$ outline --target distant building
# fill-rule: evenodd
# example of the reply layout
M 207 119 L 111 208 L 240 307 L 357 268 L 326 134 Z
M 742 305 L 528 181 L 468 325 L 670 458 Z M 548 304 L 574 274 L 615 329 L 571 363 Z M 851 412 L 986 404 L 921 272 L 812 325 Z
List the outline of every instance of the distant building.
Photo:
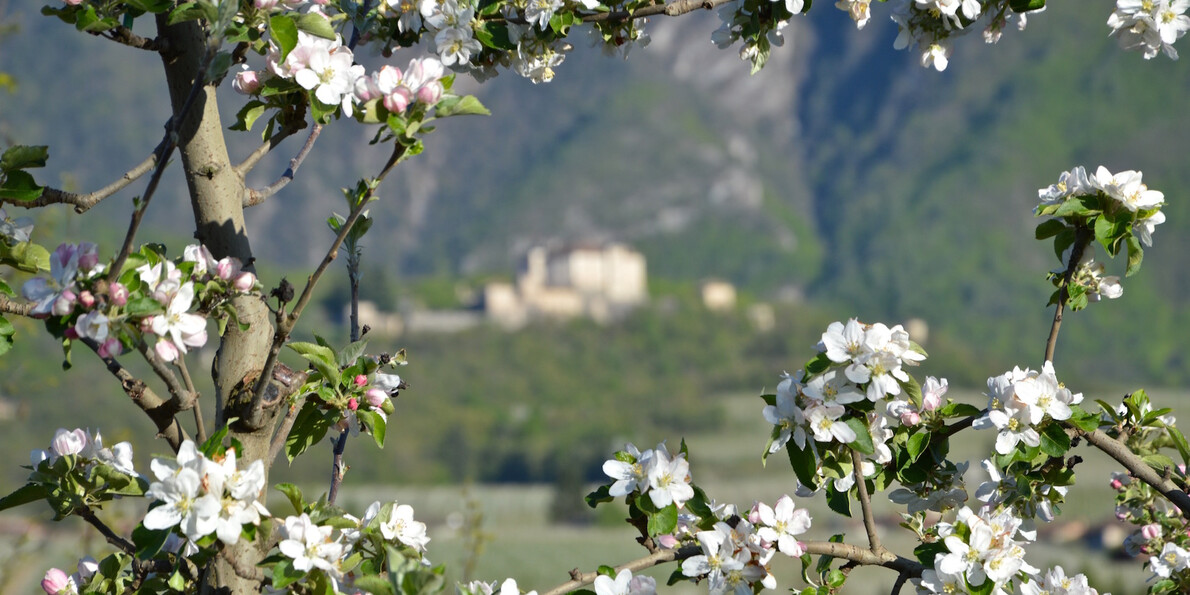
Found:
M 576 245 L 552 250 L 542 246 L 533 247 L 528 251 L 517 273 L 515 285 L 501 282 L 488 283 L 483 290 L 483 309 L 488 318 L 501 326 L 516 328 L 535 318 L 565 319 L 585 316 L 604 323 L 621 316 L 647 301 L 647 269 L 644 255 L 622 244 L 610 243 L 602 245 Z
M 716 279 L 708 279 L 700 282 L 700 297 L 705 308 L 712 311 L 732 311 L 736 306 L 737 298 L 735 286 L 727 281 Z

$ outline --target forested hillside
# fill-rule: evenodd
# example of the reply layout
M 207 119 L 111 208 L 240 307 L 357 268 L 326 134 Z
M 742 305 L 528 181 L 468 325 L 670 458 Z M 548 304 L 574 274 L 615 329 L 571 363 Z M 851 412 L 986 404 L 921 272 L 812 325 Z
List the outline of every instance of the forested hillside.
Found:
M 1186 272 L 1182 255 L 1190 249 L 1190 168 L 1185 168 L 1190 122 L 1181 112 L 1190 82 L 1186 64 L 1119 51 L 1104 25 L 1113 3 L 1058 2 L 992 47 L 974 35 L 960 42 L 946 73 L 921 68 L 915 55 L 891 50 L 896 28 L 881 16 L 859 33 L 846 15 L 825 4 L 787 30 L 788 43 L 756 77 L 734 53 L 717 50 L 709 40 L 714 17 L 654 22 L 652 45 L 630 63 L 577 47 L 550 84 L 535 85 L 507 73 L 481 86 L 460 80 L 492 109 L 493 117 L 448 120 L 428 140 L 426 153 L 406 163 L 376 208 L 365 261 L 399 286 L 421 279 L 508 273 L 530 242 L 553 240 L 626 240 L 647 254 L 652 279 L 686 285 L 709 275 L 732 279 L 758 300 L 800 291 L 808 305 L 782 309 L 781 338 L 755 337 L 743 322 L 706 321 L 690 313 L 659 323 L 660 309 L 647 309 L 620 330 L 577 325 L 539 329 L 512 338 L 483 328 L 466 336 L 401 339 L 412 352 L 409 398 L 440 413 L 441 427 L 396 437 L 407 468 L 426 456 L 443 455 L 464 467 L 426 464 L 415 476 L 434 479 L 482 475 L 490 469 L 465 467 L 548 424 L 576 428 L 575 439 L 599 443 L 628 430 L 705 423 L 705 418 L 666 419 L 663 399 L 710 399 L 715 392 L 771 387 L 779 373 L 807 356 L 821 323 L 849 316 L 894 322 L 917 316 L 930 322 L 932 357 L 953 367 L 936 370 L 972 384 L 1015 363 L 1038 367 L 1048 320 L 1046 271 L 1058 265 L 1046 246 L 1033 240 L 1035 192 L 1074 165 L 1144 170 L 1146 183 L 1166 193 L 1168 222 L 1158 229 L 1141 275 L 1126 281 L 1124 299 L 1097 305 L 1068 319 L 1059 353 L 1069 383 L 1180 385 L 1190 379 Z M 0 142 L 54 145 L 43 182 L 84 190 L 103 184 L 147 156 L 160 137 L 166 103 L 155 56 L 78 35 L 25 1 L 11 7 L 21 31 L 0 44 L 0 70 L 13 74 L 19 86 L 13 94 L 0 89 Z M 375 169 L 384 156 L 356 141 L 372 131 L 349 123 L 326 132 L 294 184 L 251 214 L 250 224 L 268 232 L 255 248 L 261 259 L 292 266 L 310 263 L 330 239 L 323 222 L 329 210 L 342 210 L 338 188 Z M 158 231 L 190 215 L 175 171 L 149 213 Z M 6 391 L 40 405 L 47 391 L 9 355 L 0 362 Z M 280 173 L 301 142 L 301 133 L 258 170 L 261 184 Z M 128 197 L 120 196 L 100 206 L 114 227 L 125 222 Z M 593 411 L 612 412 L 599 436 L 578 433 Z M 548 476 L 547 447 L 522 443 L 537 457 L 526 466 Z M 100 404 L 99 395 L 63 394 L 53 399 Z M 260 137 L 241 133 L 237 154 L 250 152 Z M 81 235 L 77 220 L 64 214 L 57 228 Z M 596 403 L 595 409 L 565 412 L 563 402 Z M 239 96 L 224 95 L 228 126 Z M 507 415 L 529 425 L 505 431 Z M 52 350 L 39 365 L 57 365 Z M 130 102 L 144 109 L 114 109 Z

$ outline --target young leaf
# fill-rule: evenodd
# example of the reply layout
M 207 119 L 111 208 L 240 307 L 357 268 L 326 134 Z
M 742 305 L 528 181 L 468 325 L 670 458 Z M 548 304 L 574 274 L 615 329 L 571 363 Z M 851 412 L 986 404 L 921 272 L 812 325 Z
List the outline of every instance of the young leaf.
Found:
M 0 499 L 0 511 L 6 510 L 17 506 L 45 499 L 49 494 L 47 488 L 39 484 L 27 484 Z
M 48 158 L 48 146 L 33 146 L 15 145 L 6 150 L 0 158 L 0 171 L 9 172 L 23 169 L 44 167 Z
M 1060 219 L 1049 219 L 1038 225 L 1035 231 L 1035 239 L 1042 240 L 1055 236 L 1066 228 L 1066 224 Z
M 292 18 L 283 13 L 270 17 L 269 22 L 269 27 L 270 33 L 274 41 L 278 44 L 280 51 L 279 61 L 284 61 L 288 55 L 296 46 L 298 38 L 297 33 L 298 29 L 297 25 Z
M 873 442 L 866 423 L 857 418 L 847 418 L 846 425 L 852 429 L 856 435 L 856 440 L 848 445 L 861 453 L 870 455 L 875 453 Z
M 650 536 L 656 536 L 671 533 L 675 530 L 677 526 L 678 514 L 676 505 L 672 503 L 667 506 L 654 513 L 648 515 L 647 529 Z
M 1129 236 L 1127 243 L 1127 266 L 1125 276 L 1131 276 L 1140 270 L 1142 264 L 1144 252 L 1141 246 L 1139 239 L 1134 236 Z
M 282 492 L 287 498 L 295 510 L 295 513 L 300 515 L 303 511 L 305 506 L 304 498 L 301 489 L 296 485 L 288 483 L 281 483 L 274 486 L 277 490 Z

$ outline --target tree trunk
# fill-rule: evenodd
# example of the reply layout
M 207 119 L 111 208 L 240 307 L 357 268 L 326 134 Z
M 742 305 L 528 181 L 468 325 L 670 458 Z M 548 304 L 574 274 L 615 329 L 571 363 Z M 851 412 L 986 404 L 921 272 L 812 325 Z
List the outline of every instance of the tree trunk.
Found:
M 215 258 L 230 256 L 240 259 L 246 270 L 253 270 L 253 256 L 244 224 L 242 201 L 245 191 L 244 181 L 235 173 L 226 148 L 214 85 L 206 85 L 200 91 L 180 129 L 178 145 L 196 225 L 196 238 L 210 249 Z M 250 326 L 242 332 L 235 323 L 229 324 L 220 344 L 212 372 L 215 381 L 217 417 L 220 423 L 232 418 L 249 419 L 231 425 L 229 435 L 242 442 L 243 452 L 237 453 L 238 464 L 245 465 L 266 457 L 277 412 L 276 406 L 265 411 L 252 396 L 252 388 L 258 378 L 272 342 L 273 330 L 266 304 L 259 297 L 239 297 L 233 301 L 240 322 Z M 169 51 L 162 56 L 174 114 L 179 113 L 189 94 L 207 51 L 205 31 L 195 20 L 167 27 L 165 14 L 157 16 L 158 31 L 169 44 Z M 259 593 L 259 580 L 239 576 L 225 558 L 234 558 L 241 570 L 254 570 L 270 540 L 264 535 L 254 543 L 241 541 L 218 558 L 207 586 L 217 586 L 216 593 Z M 265 461 L 266 475 L 270 461 Z

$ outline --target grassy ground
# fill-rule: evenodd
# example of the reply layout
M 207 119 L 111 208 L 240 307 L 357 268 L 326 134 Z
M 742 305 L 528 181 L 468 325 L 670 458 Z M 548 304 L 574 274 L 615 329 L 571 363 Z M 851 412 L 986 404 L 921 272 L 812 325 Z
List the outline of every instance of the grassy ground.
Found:
M 569 569 L 591 570 L 601 564 L 615 565 L 643 555 L 630 528 L 613 523 L 624 513 L 618 502 L 597 516 L 594 524 L 583 526 L 550 525 L 546 515 L 554 496 L 550 486 L 370 486 L 347 483 L 340 502 L 348 510 L 360 512 L 374 499 L 394 499 L 414 506 L 418 518 L 430 525 L 432 538 L 429 551 L 433 563 L 446 563 L 452 581 L 466 579 L 498 580 L 514 576 L 523 587 L 543 590 L 566 580 Z M 720 432 L 686 436 L 695 481 L 717 500 L 748 508 L 756 498 L 769 503 L 794 489 L 792 474 L 782 457 L 774 457 L 766 469 L 759 465 L 768 427 L 759 414 L 764 404 L 754 396 L 735 396 L 722 399 L 728 422 Z M 1113 560 L 1089 538 L 1082 537 L 1080 527 L 1112 523 L 1113 493 L 1107 486 L 1108 474 L 1118 466 L 1086 447 L 1078 449 L 1086 461 L 1077 468 L 1082 483 L 1073 489 L 1058 523 L 1043 529 L 1041 541 L 1029 548 L 1029 561 L 1038 566 L 1060 563 L 1069 571 L 1092 573 L 1100 588 L 1119 595 L 1144 592 L 1146 575 L 1135 560 Z M 44 513 L 29 506 L 26 519 L 9 513 L 0 516 L 0 567 L 0 593 L 37 593 L 37 583 L 48 566 L 69 567 L 80 551 L 101 555 L 105 544 L 76 518 L 60 524 L 46 524 Z M 798 501 L 798 506 L 808 508 L 815 520 L 808 539 L 824 539 L 835 533 L 845 533 L 849 542 L 862 543 L 864 532 L 859 523 L 830 514 L 821 498 Z M 954 443 L 954 456 L 974 461 L 967 478 L 969 492 L 982 480 L 977 461 L 992 447 L 992 433 L 969 432 Z M 881 493 L 873 496 L 887 546 L 907 556 L 914 545 L 911 534 L 897 526 L 895 510 Z M 881 569 L 859 569 L 850 578 L 844 593 L 887 593 L 893 577 Z M 139 503 L 131 500 L 105 510 L 105 515 L 118 529 L 129 530 Z M 783 589 L 796 585 L 800 565 L 790 560 L 778 560 L 773 566 Z M 1190 405 L 1170 393 L 1156 393 L 1153 401 L 1170 404 L 1188 420 Z M 465 538 L 477 532 L 483 537 L 477 558 Z M 951 395 L 966 402 L 979 403 L 982 397 L 973 392 Z M 704 587 L 680 586 L 673 591 L 682 595 L 703 592 Z M 277 514 L 288 513 L 281 498 L 271 500 Z M 664 567 L 653 572 L 663 582 L 673 567 Z M 468 559 L 474 563 L 470 576 L 462 576 Z M 482 517 L 476 524 L 466 521 L 478 514 Z M 316 495 L 319 486 L 309 486 L 308 491 Z M 673 448 L 680 437 L 669 440 Z

